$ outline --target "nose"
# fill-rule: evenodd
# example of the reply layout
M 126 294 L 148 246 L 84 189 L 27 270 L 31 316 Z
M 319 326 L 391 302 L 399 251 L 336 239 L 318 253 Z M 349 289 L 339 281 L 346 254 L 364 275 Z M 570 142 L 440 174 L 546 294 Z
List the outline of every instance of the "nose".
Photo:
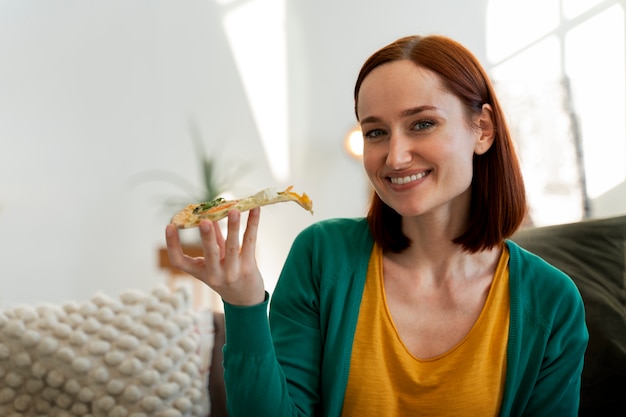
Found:
M 412 157 L 409 139 L 401 134 L 393 134 L 388 141 L 388 151 L 386 160 L 386 164 L 393 169 L 401 169 L 406 167 L 412 161 Z

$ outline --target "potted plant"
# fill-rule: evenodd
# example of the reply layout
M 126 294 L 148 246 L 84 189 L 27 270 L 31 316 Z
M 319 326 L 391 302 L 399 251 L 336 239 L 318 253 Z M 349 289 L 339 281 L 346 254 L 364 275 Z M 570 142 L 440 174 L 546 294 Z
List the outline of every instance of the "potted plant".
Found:
M 199 187 L 179 174 L 168 170 L 152 170 L 144 173 L 136 180 L 140 182 L 153 181 L 166 182 L 172 184 L 184 192 L 184 196 L 169 196 L 165 198 L 164 204 L 169 213 L 173 213 L 189 204 L 202 202 L 211 201 L 230 191 L 234 184 L 233 180 L 235 172 L 240 173 L 246 168 L 229 162 L 227 170 L 215 155 L 209 154 L 205 148 L 203 138 L 196 124 L 190 122 L 190 132 L 200 167 L 201 179 L 201 186 Z M 206 287 L 188 276 L 170 264 L 166 248 L 162 246 L 158 250 L 158 263 L 160 268 L 167 270 L 169 274 L 168 286 L 192 285 L 191 290 L 194 308 L 203 308 L 215 303 L 215 294 Z M 190 256 L 203 256 L 202 248 L 197 241 L 197 233 L 192 233 L 193 240 L 189 241 L 183 234 L 183 251 Z

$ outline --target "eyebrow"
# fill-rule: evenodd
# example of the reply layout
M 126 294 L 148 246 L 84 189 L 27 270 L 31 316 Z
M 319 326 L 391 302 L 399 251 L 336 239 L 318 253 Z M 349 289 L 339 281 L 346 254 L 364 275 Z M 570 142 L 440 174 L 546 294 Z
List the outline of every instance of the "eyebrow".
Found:
M 423 105 L 425 106 L 420 106 L 412 108 L 405 110 L 401 113 L 401 117 L 413 116 L 422 112 L 430 110 L 437 110 L 437 107 L 428 105 Z M 361 124 L 370 123 L 376 123 L 382 120 L 377 116 L 368 116 L 360 121 Z

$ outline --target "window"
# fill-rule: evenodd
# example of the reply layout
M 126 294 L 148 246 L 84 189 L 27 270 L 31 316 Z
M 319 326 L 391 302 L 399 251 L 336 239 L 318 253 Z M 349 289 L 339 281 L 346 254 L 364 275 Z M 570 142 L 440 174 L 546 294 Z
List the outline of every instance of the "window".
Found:
M 514 2 L 510 0 L 490 0 L 487 9 L 487 54 L 490 73 L 509 119 L 519 152 L 527 185 L 531 221 L 536 225 L 564 223 L 593 215 L 593 200 L 626 180 L 626 127 L 624 117 L 626 110 L 624 19 L 625 0 L 533 0 L 525 2 Z

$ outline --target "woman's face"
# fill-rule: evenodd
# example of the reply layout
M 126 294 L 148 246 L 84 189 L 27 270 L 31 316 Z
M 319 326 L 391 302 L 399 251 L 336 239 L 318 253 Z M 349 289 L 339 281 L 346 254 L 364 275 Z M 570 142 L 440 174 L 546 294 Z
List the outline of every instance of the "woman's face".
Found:
M 386 63 L 373 70 L 364 80 L 358 94 L 357 112 L 364 138 L 363 164 L 373 187 L 384 202 L 403 216 L 416 216 L 431 212 L 438 212 L 450 216 L 468 214 L 470 199 L 470 189 L 473 173 L 473 154 L 486 152 L 493 140 L 490 106 L 484 105 L 482 114 L 472 121 L 483 129 L 472 126 L 466 115 L 461 101 L 454 95 L 445 90 L 438 75 L 407 60 Z

